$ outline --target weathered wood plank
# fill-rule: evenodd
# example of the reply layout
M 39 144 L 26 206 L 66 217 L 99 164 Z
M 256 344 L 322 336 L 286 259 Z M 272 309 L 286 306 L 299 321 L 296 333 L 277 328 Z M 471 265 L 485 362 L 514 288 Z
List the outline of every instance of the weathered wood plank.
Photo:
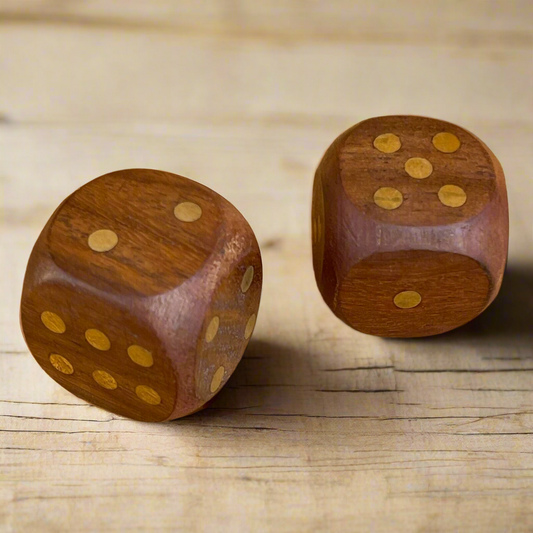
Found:
M 529 0 L 509 0 L 504 3 L 468 0 L 451 4 L 445 1 L 428 3 L 423 0 L 383 0 L 372 4 L 347 0 L 336 0 L 331 2 L 295 0 L 291 1 L 277 0 L 261 3 L 250 0 L 207 0 L 200 3 L 194 0 L 187 0 L 177 3 L 170 0 L 153 0 L 148 3 L 141 0 L 130 0 L 125 4 L 120 0 L 91 0 L 80 2 L 65 0 L 58 2 L 47 0 L 1 0 L 0 13 L 5 23 L 49 24 L 71 25 L 121 30 L 174 32 L 187 34 L 204 33 L 220 37 L 224 35 L 289 43 L 302 40 L 321 41 L 360 41 L 374 43 L 412 44 L 445 43 L 465 47 L 479 47 L 494 45 L 501 47 L 531 47 L 533 37 L 533 9 Z
M 533 5 L 528 1 L 398 2 L 209 0 L 180 2 L 0 0 L 0 497 L 0 529 L 8 531 L 381 531 L 528 531 L 532 530 L 533 336 L 533 227 L 531 223 L 533 147 Z M 199 180 L 229 198 L 251 222 L 263 250 L 265 270 L 264 294 L 255 336 L 235 374 L 208 410 L 163 426 L 124 420 L 80 401 L 46 377 L 28 353 L 18 327 L 18 303 L 26 259 L 43 224 L 62 198 L 86 181 L 111 170 L 136 166 L 160 168 Z M 373 115 L 401 112 L 434 116 L 454 121 L 474 131 L 494 149 L 506 170 L 511 208 L 510 266 L 499 298 L 485 314 L 468 326 L 444 336 L 416 341 L 394 341 L 359 335 L 336 320 L 319 296 L 312 274 L 309 225 L 312 176 L 322 154 L 334 137 L 353 123 Z

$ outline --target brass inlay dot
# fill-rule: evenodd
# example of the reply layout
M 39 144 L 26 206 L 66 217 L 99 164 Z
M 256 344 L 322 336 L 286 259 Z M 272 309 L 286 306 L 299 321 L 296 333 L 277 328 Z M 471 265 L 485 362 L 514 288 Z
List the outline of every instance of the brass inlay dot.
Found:
M 161 398 L 159 394 L 152 388 L 148 386 L 144 385 L 138 385 L 135 390 L 137 396 L 144 402 L 155 406 L 161 404 Z
M 206 331 L 205 338 L 208 343 L 212 342 L 216 335 L 219 327 L 220 321 L 218 316 L 216 316 L 211 319 Z
M 394 298 L 394 303 L 398 308 L 403 309 L 410 309 L 416 307 L 421 303 L 422 299 L 421 295 L 415 291 L 404 291 L 397 294 Z
M 466 203 L 467 197 L 466 192 L 460 187 L 453 185 L 445 185 L 439 190 L 438 195 L 440 201 L 446 206 L 455 208 L 460 207 Z
M 253 266 L 249 266 L 246 270 L 241 282 L 241 292 L 246 293 L 250 287 L 252 283 L 254 275 L 254 268 Z
M 138 365 L 146 368 L 150 367 L 154 364 L 152 353 L 146 349 L 138 345 L 130 345 L 127 350 L 128 355 L 132 361 Z
M 95 348 L 102 351 L 106 351 L 110 349 L 111 345 L 109 338 L 102 332 L 97 329 L 88 329 L 85 333 L 85 337 L 88 343 Z
M 257 317 L 255 313 L 253 313 L 249 318 L 246 324 L 245 329 L 244 337 L 247 341 L 251 336 L 255 327 Z
M 41 314 L 41 320 L 45 327 L 51 331 L 55 333 L 63 334 L 66 330 L 66 326 L 63 320 L 58 315 L 50 311 L 46 311 Z
M 62 356 L 58 354 L 51 354 L 49 357 L 50 362 L 55 369 L 64 374 L 68 375 L 73 374 L 74 370 L 72 365 L 69 360 Z
M 375 192 L 374 197 L 374 202 L 380 207 L 387 210 L 392 210 L 396 209 L 402 205 L 403 201 L 403 197 L 402 193 L 398 190 L 394 188 L 388 187 L 382 187 Z
M 109 390 L 115 390 L 118 386 L 115 378 L 105 371 L 101 370 L 95 370 L 92 374 L 94 380 L 102 387 Z
M 412 178 L 419 179 L 424 179 L 430 176 L 433 171 L 433 167 L 430 161 L 424 158 L 415 157 L 409 159 L 405 164 L 405 170 Z
M 88 240 L 88 244 L 90 248 L 94 251 L 99 252 L 106 252 L 112 250 L 116 246 L 118 242 L 118 238 L 117 234 L 113 231 L 108 229 L 102 229 L 94 232 L 89 236 Z
M 399 150 L 401 146 L 401 142 L 399 137 L 394 134 L 390 133 L 382 134 L 375 138 L 373 144 L 375 148 L 384 153 L 393 153 Z
M 211 393 L 215 393 L 219 388 L 221 384 L 224 377 L 225 372 L 225 368 L 221 365 L 216 371 L 213 376 L 210 386 L 210 389 Z
M 192 202 L 182 202 L 175 207 L 174 212 L 175 217 L 179 220 L 185 222 L 193 222 L 198 220 L 202 215 L 202 211 L 201 207 L 197 204 Z
M 444 153 L 452 153 L 456 151 L 460 148 L 461 144 L 460 140 L 453 134 L 448 132 L 442 132 L 435 135 L 432 141 L 435 148 L 440 151 Z

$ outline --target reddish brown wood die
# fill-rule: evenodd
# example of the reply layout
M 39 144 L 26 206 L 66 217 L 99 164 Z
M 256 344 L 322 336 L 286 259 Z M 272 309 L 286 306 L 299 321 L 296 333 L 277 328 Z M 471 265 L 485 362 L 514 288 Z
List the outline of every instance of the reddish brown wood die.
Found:
M 363 121 L 345 132 L 328 149 L 316 172 L 313 194 L 313 258 L 316 279 L 324 300 L 338 317 L 353 328 L 366 333 L 388 337 L 419 337 L 443 333 L 466 323 L 483 311 L 495 298 L 500 288 L 507 258 L 508 238 L 508 208 L 504 175 L 500 163 L 485 144 L 469 132 L 453 124 L 428 118 L 408 116 L 386 116 Z
M 259 247 L 250 226 L 234 206 L 210 189 L 186 178 L 161 171 L 136 169 L 110 173 L 90 182 L 69 196 L 57 209 L 43 230 L 30 257 L 23 288 L 20 323 L 29 349 L 46 373 L 76 396 L 123 416 L 145 421 L 163 421 L 181 417 L 201 409 L 220 389 L 238 364 L 253 331 L 259 306 L 262 281 L 262 268 Z

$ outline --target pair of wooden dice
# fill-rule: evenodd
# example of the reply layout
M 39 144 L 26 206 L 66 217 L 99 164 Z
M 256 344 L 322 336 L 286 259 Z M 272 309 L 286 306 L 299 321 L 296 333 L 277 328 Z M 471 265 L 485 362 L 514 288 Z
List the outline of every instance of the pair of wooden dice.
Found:
M 228 379 L 239 362 L 254 329 L 259 306 L 262 281 L 261 253 L 252 229 L 237 209 L 213 191 L 184 177 L 160 171 L 136 169 L 109 173 L 78 189 L 59 206 L 43 230 L 30 257 L 22 294 L 21 321 L 26 342 L 41 367 L 55 380 L 77 396 L 120 415 L 143 421 L 164 421 L 188 415 L 204 407 Z M 317 284 L 325 301 L 339 318 L 360 332 L 389 337 L 419 337 L 445 332 L 468 322 L 484 310 L 498 293 L 506 263 L 508 239 L 508 209 L 503 171 L 495 156 L 479 139 L 463 129 L 449 123 L 421 117 L 391 116 L 367 120 L 346 131 L 328 149 L 317 171 L 314 184 L 312 213 L 313 259 Z

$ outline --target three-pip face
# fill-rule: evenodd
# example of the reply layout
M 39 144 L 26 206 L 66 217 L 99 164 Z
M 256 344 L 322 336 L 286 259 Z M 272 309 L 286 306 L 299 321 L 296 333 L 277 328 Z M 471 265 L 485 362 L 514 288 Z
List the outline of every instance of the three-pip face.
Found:
M 254 328 L 261 293 L 262 271 L 259 249 L 252 231 L 242 216 L 231 204 L 209 189 L 188 179 L 164 172 L 148 170 L 128 170 L 108 174 L 85 185 L 61 204 L 45 227 L 32 252 L 24 284 L 21 311 L 22 328 L 30 350 L 44 370 L 54 379 L 76 395 L 113 412 L 139 420 L 160 421 L 180 417 L 200 409 L 222 386 L 238 364 Z
M 364 332 L 385 336 L 423 336 L 444 332 L 467 322 L 479 314 L 495 297 L 500 287 L 507 254 L 508 226 L 507 202 L 503 172 L 496 158 L 480 140 L 462 128 L 442 121 L 420 117 L 391 116 L 367 120 L 353 127 L 338 138 L 325 155 L 316 173 L 313 198 L 313 250 L 316 279 L 325 300 L 339 317 L 353 327 Z

